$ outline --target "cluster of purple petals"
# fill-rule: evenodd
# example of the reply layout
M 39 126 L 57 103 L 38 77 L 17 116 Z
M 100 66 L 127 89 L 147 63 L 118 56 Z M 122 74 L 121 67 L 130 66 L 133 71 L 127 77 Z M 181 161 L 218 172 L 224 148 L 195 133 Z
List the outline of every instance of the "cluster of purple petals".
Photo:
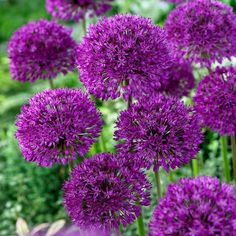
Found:
M 224 57 L 229 58 L 232 56 L 236 55 L 236 15 L 231 7 L 218 1 L 212 0 L 197 0 L 179 5 L 176 9 L 171 12 L 168 17 L 165 24 L 165 28 L 170 42 L 173 46 L 175 50 L 175 54 L 179 57 L 184 57 L 188 62 L 200 63 L 200 65 L 210 67 L 211 64 L 216 61 L 221 62 Z
M 158 89 L 162 80 L 166 79 L 166 75 L 163 79 L 163 76 L 169 68 L 172 62 L 167 44 L 165 32 L 159 26 L 155 26 L 150 19 L 137 16 L 119 14 L 113 17 L 108 18 L 104 18 L 96 24 L 90 26 L 88 34 L 79 46 L 77 60 L 79 69 L 81 73 L 81 80 L 90 93 L 102 99 L 115 98 L 122 96 L 126 99 L 130 96 L 136 97 L 141 97 L 146 94 L 150 94 Z
M 211 177 L 201 176 L 203 177 L 191 178 L 183 178 L 177 183 L 169 185 L 166 195 L 160 201 L 154 212 L 149 228 L 150 228 L 150 236 L 164 236 L 168 235 L 183 236 L 202 236 L 229 235 L 236 236 L 236 194 L 233 186 L 225 183 L 221 183 L 216 177 Z
M 184 61 L 176 60 L 172 65 L 169 71 L 169 73 L 166 80 L 162 84 L 160 90 L 159 88 L 159 92 L 163 93 L 169 96 L 175 96 L 180 98 L 184 96 L 188 96 L 191 90 L 194 88 L 195 84 L 195 79 L 193 74 L 193 70 L 192 65 Z
M 161 95 L 157 95 L 156 97 L 147 101 L 141 101 L 137 104 L 132 105 L 129 109 L 122 112 L 121 113 L 116 125 L 117 129 L 115 132 L 115 139 L 120 141 L 117 147 L 121 152 L 128 152 L 134 155 L 134 158 L 138 158 L 137 163 L 144 167 L 149 168 L 154 164 L 154 171 L 158 169 L 161 165 L 167 172 L 171 168 L 181 167 L 195 157 L 195 156 L 199 150 L 199 146 L 203 139 L 199 117 L 191 108 L 187 108 L 177 97 L 168 97 Z
M 87 152 L 89 148 L 96 140 L 101 130 L 102 122 L 100 114 L 96 109 L 92 101 L 89 100 L 87 96 L 78 89 L 55 89 L 53 90 L 48 90 L 38 93 L 30 99 L 28 104 L 23 106 L 16 122 L 17 130 L 16 135 L 23 155 L 26 160 L 36 162 L 42 166 L 51 166 L 55 163 L 66 164 L 69 160 L 76 159 L 77 155 L 82 156 Z
M 60 73 L 65 74 L 75 68 L 75 55 L 77 44 L 70 36 L 71 31 L 63 26 L 56 23 L 45 20 L 40 20 L 31 22 L 23 26 L 14 33 L 8 44 L 8 53 L 10 60 L 10 71 L 13 79 L 18 80 L 23 82 L 28 81 L 33 82 L 39 79 L 53 79 Z
M 213 71 L 211 71 L 209 75 L 205 76 L 200 83 L 194 98 L 195 108 L 199 114 L 201 114 L 204 124 L 220 134 L 221 135 L 236 135 L 236 67 L 227 67 L 229 68 L 222 67 L 218 67 Z
M 138 168 L 132 167 L 128 161 L 130 156 L 124 155 L 124 156 L 106 153 L 102 153 L 85 160 L 73 169 L 71 177 L 64 185 L 64 204 L 66 209 L 74 224 L 83 229 L 87 229 L 94 228 L 110 230 L 118 228 L 120 224 L 126 226 L 134 221 L 140 214 L 142 205 L 149 205 L 150 201 L 150 196 L 149 191 L 151 186 L 144 174 Z
M 114 0 L 95 0 L 97 1 L 91 0 L 46 0 L 46 8 L 49 13 L 55 18 L 65 20 L 70 20 L 79 21 L 87 16 L 91 17 L 95 16 L 99 16 L 103 14 L 111 9 L 111 2 Z

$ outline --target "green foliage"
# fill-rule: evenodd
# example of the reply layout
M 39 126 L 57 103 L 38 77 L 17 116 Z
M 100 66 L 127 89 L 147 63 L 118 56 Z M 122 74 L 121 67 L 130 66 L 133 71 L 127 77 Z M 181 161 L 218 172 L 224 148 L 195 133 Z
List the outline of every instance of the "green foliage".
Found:
M 63 167 L 58 166 L 51 168 L 44 168 L 36 166 L 34 163 L 28 163 L 22 158 L 16 141 L 14 137 L 15 129 L 13 125 L 8 125 L 10 126 L 2 127 L 0 137 L 1 137 L 0 168 L 0 187 L 1 191 L 0 198 L 0 222 L 1 220 L 0 229 L 0 235 L 5 236 L 13 235 L 15 231 L 15 225 L 17 217 L 21 217 L 25 219 L 32 225 L 44 222 L 51 222 L 57 219 L 66 218 L 66 215 L 62 205 L 61 194 L 62 196 L 61 188 L 63 181 L 67 176 L 68 171 Z
M 27 1 L 25 0 L 1 0 L 0 3 L 0 42 L 4 42 L 8 40 L 12 33 L 13 32 L 19 27 L 24 24 L 33 19 L 48 18 L 48 14 L 47 14 L 45 9 L 44 8 L 44 1 L 42 0 Z

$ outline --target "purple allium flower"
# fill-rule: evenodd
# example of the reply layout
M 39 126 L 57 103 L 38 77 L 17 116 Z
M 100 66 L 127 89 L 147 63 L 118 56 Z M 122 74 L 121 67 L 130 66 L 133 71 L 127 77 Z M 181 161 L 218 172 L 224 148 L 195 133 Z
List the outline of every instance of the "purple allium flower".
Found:
M 183 236 L 214 236 L 218 235 L 227 236 L 236 236 L 236 194 L 233 185 L 222 183 L 215 177 L 201 176 L 203 177 L 191 178 L 182 178 L 179 182 L 169 185 L 165 197 L 161 198 L 159 204 L 156 208 L 149 226 L 150 230 L 150 236 L 164 236 L 168 235 Z
M 120 15 L 108 18 L 104 18 L 96 24 L 91 26 L 87 35 L 79 46 L 77 60 L 81 74 L 81 80 L 89 92 L 100 98 L 105 99 L 111 98 L 114 99 L 122 95 L 127 99 L 130 96 L 139 97 L 145 94 L 149 94 L 160 87 L 160 82 L 167 70 L 170 66 L 172 59 L 170 59 L 169 50 L 166 41 L 166 35 L 160 27 L 153 24 L 150 19 L 144 18 L 139 16 L 125 15 Z
M 191 108 L 187 108 L 177 97 L 166 97 L 162 95 L 157 95 L 156 97 L 147 101 L 140 101 L 139 104 L 133 104 L 128 110 L 122 111 L 116 125 L 118 129 L 115 132 L 115 139 L 121 141 L 117 146 L 120 151 L 133 153 L 143 167 L 149 168 L 154 164 L 154 171 L 158 169 L 161 165 L 167 172 L 171 168 L 181 167 L 183 165 L 189 162 L 197 153 L 199 149 L 198 146 L 202 141 L 202 137 L 199 117 L 193 112 Z
M 86 17 L 86 14 L 89 14 L 89 17 L 98 16 L 102 15 L 103 14 L 111 9 L 111 5 L 110 3 L 114 0 L 46 0 L 46 8 L 49 13 L 55 18 L 61 19 L 64 20 L 73 20 L 78 21 Z
M 166 21 L 165 26 L 169 39 L 176 51 L 175 52 L 177 56 L 183 57 L 190 62 L 200 63 L 200 65 L 210 67 L 211 63 L 216 61 L 221 62 L 224 57 L 230 58 L 232 56 L 236 55 L 236 16 L 230 6 L 215 0 L 196 0 L 191 2 L 179 5 L 177 8 L 170 13 Z
M 180 98 L 183 96 L 188 96 L 189 92 L 194 88 L 195 84 L 195 79 L 193 74 L 193 70 L 190 63 L 184 62 L 177 60 L 179 61 L 174 62 L 170 70 L 168 77 L 168 79 L 164 82 L 159 90 L 159 92 L 165 93 L 167 95 L 175 96 Z
M 221 135 L 236 135 L 236 67 L 230 67 L 226 68 L 222 67 L 218 67 L 213 71 L 211 71 L 209 75 L 205 76 L 200 83 L 194 98 L 195 108 L 202 117 L 205 125 L 217 132 Z
M 124 156 L 107 153 L 102 153 L 96 155 L 91 158 L 85 160 L 73 169 L 70 180 L 66 181 L 64 185 L 64 204 L 74 224 L 82 228 L 88 229 L 91 228 L 105 229 L 109 231 L 113 229 L 117 229 L 121 223 L 125 226 L 133 222 L 140 214 L 142 205 L 149 205 L 150 201 L 149 190 L 151 186 L 144 174 L 137 167 L 132 167 L 128 161 L 130 156 Z
M 10 71 L 13 79 L 18 80 L 23 82 L 28 81 L 33 82 L 39 79 L 53 79 L 60 73 L 66 74 L 69 71 L 73 70 L 75 66 L 75 52 L 77 47 L 77 43 L 70 36 L 71 31 L 63 26 L 56 23 L 45 20 L 41 20 L 37 21 L 33 21 L 23 26 L 14 33 L 8 44 L 8 52 L 10 60 Z
M 82 156 L 87 152 L 89 148 L 96 140 L 101 130 L 102 122 L 100 114 L 96 109 L 92 101 L 90 101 L 86 95 L 78 89 L 69 89 L 60 89 L 46 90 L 37 94 L 30 99 L 28 104 L 23 106 L 20 114 L 16 123 L 17 128 L 16 136 L 19 142 L 20 147 L 24 157 L 28 161 L 33 161 L 42 166 L 51 166 L 55 163 L 65 164 L 72 159 L 76 159 L 77 155 Z

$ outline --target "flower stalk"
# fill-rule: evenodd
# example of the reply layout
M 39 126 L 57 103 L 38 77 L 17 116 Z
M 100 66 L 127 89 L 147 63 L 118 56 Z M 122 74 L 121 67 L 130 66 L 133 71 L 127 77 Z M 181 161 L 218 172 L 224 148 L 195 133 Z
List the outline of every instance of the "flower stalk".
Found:
M 194 177 L 195 175 L 195 177 L 199 175 L 199 164 L 197 159 L 193 159 L 192 161 L 193 175 Z
M 51 79 L 47 80 L 49 81 L 49 85 L 52 90 L 54 87 L 53 80 Z
M 87 32 L 86 27 L 86 19 L 84 16 L 81 22 L 82 22 L 82 27 L 84 35 L 86 35 Z
M 236 183 L 236 143 L 235 136 L 231 136 L 231 140 L 232 154 L 233 171 L 233 174 L 234 180 Z
M 155 171 L 155 178 L 157 190 L 157 200 L 158 202 L 161 197 L 161 185 L 159 171 Z
M 138 234 L 140 236 L 145 236 L 145 230 L 144 223 L 143 219 L 142 212 L 141 213 L 137 220 Z
M 225 180 L 228 182 L 230 182 L 230 173 L 228 160 L 227 155 L 227 137 L 225 136 L 221 136 L 221 149 L 223 161 L 223 165 L 224 171 Z

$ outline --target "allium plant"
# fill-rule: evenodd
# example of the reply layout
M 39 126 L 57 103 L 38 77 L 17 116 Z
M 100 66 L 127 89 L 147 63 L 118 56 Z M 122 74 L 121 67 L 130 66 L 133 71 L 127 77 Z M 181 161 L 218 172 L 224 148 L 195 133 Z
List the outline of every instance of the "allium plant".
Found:
M 24 82 L 29 81 L 34 82 L 38 79 L 53 79 L 60 73 L 66 74 L 69 71 L 73 70 L 75 66 L 75 53 L 77 44 L 70 36 L 71 31 L 63 26 L 56 23 L 45 20 L 40 20 L 38 21 L 33 21 L 19 28 L 13 35 L 8 44 L 8 53 L 10 60 L 10 72 L 12 76 L 12 79 Z
M 182 178 L 179 182 L 169 185 L 165 196 L 160 201 L 154 212 L 149 228 L 150 228 L 150 236 L 164 236 L 169 235 L 184 236 L 197 235 L 202 236 L 229 235 L 236 236 L 236 194 L 233 185 L 222 183 L 215 177 L 211 177 L 201 176 L 203 177 L 191 178 Z
M 141 214 L 141 206 L 149 205 L 149 194 L 150 184 L 143 173 L 137 168 L 130 166 L 128 155 L 119 155 L 106 153 L 102 153 L 85 160 L 72 170 L 71 177 L 64 185 L 64 204 L 74 224 L 75 224 L 81 228 L 88 229 L 93 228 L 104 229 L 111 231 L 118 228 L 120 224 L 126 226 L 134 221 Z
M 42 166 L 51 166 L 55 163 L 65 164 L 70 160 L 76 159 L 77 155 L 82 156 L 82 158 L 89 148 L 96 140 L 101 130 L 102 122 L 100 114 L 96 109 L 92 101 L 88 99 L 87 95 L 82 92 L 78 89 L 64 89 L 47 90 L 37 94 L 30 99 L 28 104 L 23 106 L 17 120 L 16 124 L 17 128 L 16 135 L 23 155 L 26 160 L 36 162 Z
M 143 100 L 137 104 L 133 104 L 129 109 L 122 112 L 121 113 L 116 125 L 117 129 L 115 132 L 115 139 L 121 141 L 117 146 L 120 151 L 132 153 L 137 160 L 137 163 L 144 167 L 150 168 L 154 164 L 154 171 L 158 169 L 161 165 L 167 172 L 171 168 L 181 167 L 189 162 L 193 159 L 199 150 L 199 145 L 202 141 L 203 137 L 202 137 L 199 117 L 191 108 L 187 108 L 177 97 L 166 97 L 162 95 L 158 95 L 147 101 Z
M 120 14 L 109 18 L 104 18 L 96 24 L 90 26 L 88 35 L 85 36 L 82 42 L 79 46 L 77 60 L 80 72 L 81 80 L 90 93 L 102 99 L 115 98 L 122 96 L 127 100 L 129 96 L 138 97 L 155 92 L 160 86 L 161 81 L 166 79 L 164 75 L 171 65 L 171 61 L 165 33 L 159 26 L 155 26 L 149 19 L 138 16 L 124 15 Z
M 195 79 L 193 73 L 193 69 L 191 65 L 189 63 L 178 60 L 176 60 L 172 65 L 170 69 L 169 74 L 166 80 L 162 84 L 160 89 L 158 91 L 167 95 L 175 96 L 180 98 L 184 96 L 188 96 L 190 91 L 194 88 L 195 84 Z
M 236 135 L 236 67 L 227 67 L 229 68 L 222 67 L 218 67 L 213 71 L 211 71 L 209 75 L 205 76 L 200 83 L 194 98 L 195 108 L 202 117 L 205 125 L 217 132 L 221 135 Z
M 111 2 L 114 0 L 46 0 L 46 8 L 49 13 L 55 18 L 65 20 L 70 20 L 79 21 L 85 18 L 87 14 L 89 17 L 98 16 L 102 15 L 103 14 L 111 9 Z
M 223 57 L 229 58 L 232 56 L 236 55 L 236 16 L 231 7 L 218 1 L 212 0 L 195 0 L 193 1 L 179 5 L 176 9 L 171 12 L 167 18 L 165 26 L 169 41 L 175 49 L 175 54 L 180 57 L 184 57 L 188 62 L 200 63 L 200 65 L 210 67 L 213 62 L 222 62 Z

